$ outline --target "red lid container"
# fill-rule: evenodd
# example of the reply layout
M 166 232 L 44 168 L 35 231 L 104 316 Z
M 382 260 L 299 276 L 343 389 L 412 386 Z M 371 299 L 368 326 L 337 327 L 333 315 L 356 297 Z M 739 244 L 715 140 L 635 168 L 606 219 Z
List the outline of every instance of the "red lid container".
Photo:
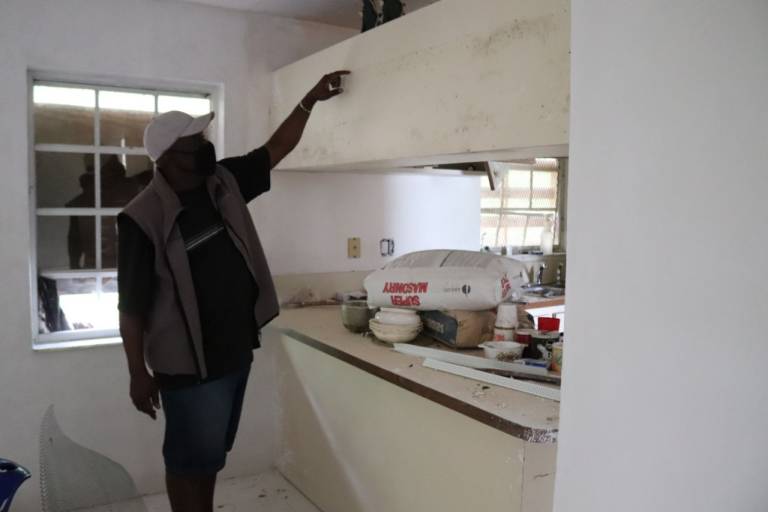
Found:
M 538 330 L 543 331 L 559 331 L 560 325 L 560 321 L 558 318 L 544 317 L 539 317 L 538 322 Z

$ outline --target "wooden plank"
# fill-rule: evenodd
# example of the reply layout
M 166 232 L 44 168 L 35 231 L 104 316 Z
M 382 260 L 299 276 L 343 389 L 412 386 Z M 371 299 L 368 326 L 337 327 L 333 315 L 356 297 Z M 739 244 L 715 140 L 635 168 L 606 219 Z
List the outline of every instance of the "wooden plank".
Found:
M 438 360 L 475 369 L 479 369 L 494 370 L 515 373 L 521 376 L 529 376 L 533 377 L 542 376 L 546 377 L 550 376 L 550 372 L 545 368 L 524 365 L 520 363 L 507 362 L 490 359 L 482 357 L 460 354 L 453 352 L 408 344 L 400 343 L 393 346 L 394 350 L 409 355 Z M 559 383 L 559 376 L 552 374 L 552 379 Z
M 424 361 L 423 366 L 471 379 L 534 395 L 540 397 L 560 402 L 560 390 L 537 384 L 522 381 L 511 378 L 503 377 L 474 369 L 428 358 Z

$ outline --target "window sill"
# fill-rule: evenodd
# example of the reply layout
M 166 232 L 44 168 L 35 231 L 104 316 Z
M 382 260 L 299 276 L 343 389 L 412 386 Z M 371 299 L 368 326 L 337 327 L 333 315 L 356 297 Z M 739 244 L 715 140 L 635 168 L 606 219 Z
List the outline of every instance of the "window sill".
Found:
M 33 351 L 38 352 L 46 352 L 81 349 L 95 347 L 121 345 L 123 340 L 119 337 L 110 337 L 106 338 L 99 338 L 83 340 L 78 340 L 42 343 L 33 343 Z

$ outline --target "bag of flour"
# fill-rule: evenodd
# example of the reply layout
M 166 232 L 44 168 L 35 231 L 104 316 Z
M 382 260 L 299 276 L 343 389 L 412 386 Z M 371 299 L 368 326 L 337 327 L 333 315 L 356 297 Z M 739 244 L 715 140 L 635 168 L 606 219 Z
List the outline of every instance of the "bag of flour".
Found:
M 470 251 L 425 251 L 407 254 L 393 261 L 384 268 L 369 275 L 364 281 L 370 307 L 404 307 L 423 311 L 436 310 L 456 310 L 479 311 L 493 309 L 500 303 L 512 298 L 529 279 L 524 265 L 514 260 L 490 254 Z

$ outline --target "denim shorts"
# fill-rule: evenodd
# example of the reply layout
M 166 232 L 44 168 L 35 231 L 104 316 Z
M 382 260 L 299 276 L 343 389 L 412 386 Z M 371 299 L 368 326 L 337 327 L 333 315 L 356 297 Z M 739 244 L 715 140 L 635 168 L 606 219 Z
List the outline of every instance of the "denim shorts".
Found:
M 179 476 L 207 476 L 215 474 L 224 467 L 227 454 L 233 446 L 239 423 L 250 366 L 214 380 L 179 389 L 161 390 L 162 405 L 166 421 L 163 455 L 168 473 Z

